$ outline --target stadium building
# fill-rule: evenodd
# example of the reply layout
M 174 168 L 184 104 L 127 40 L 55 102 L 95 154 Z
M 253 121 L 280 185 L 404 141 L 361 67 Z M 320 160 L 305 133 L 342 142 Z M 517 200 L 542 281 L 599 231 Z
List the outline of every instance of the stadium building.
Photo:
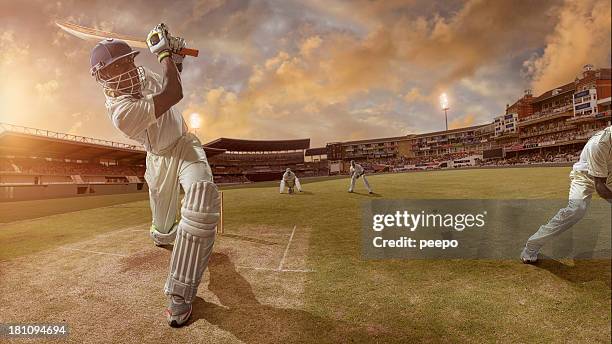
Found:
M 581 76 L 577 77 L 574 81 L 545 92 L 537 97 L 523 97 L 519 102 L 528 103 L 524 107 L 531 110 L 518 114 L 518 140 L 506 143 L 503 148 L 503 158 L 521 162 L 540 161 L 552 162 L 570 160 L 576 156 L 593 133 L 609 125 L 611 116 L 610 105 L 611 94 L 610 77 L 610 68 L 594 70 L 592 65 L 585 65 Z M 508 114 L 513 113 L 514 108 L 509 108 Z
M 349 170 L 350 160 L 354 160 L 363 165 L 366 170 L 371 172 L 376 171 L 388 170 L 388 166 L 396 164 L 403 161 L 406 156 L 410 155 L 412 145 L 410 140 L 413 135 L 394 137 L 328 143 L 326 146 L 328 160 L 330 165 L 329 169 L 331 174 L 343 173 Z M 370 161 L 375 162 L 371 165 Z
M 310 148 L 305 150 L 304 158 L 305 164 L 308 168 L 305 172 L 303 176 L 326 176 L 330 174 L 326 147 L 318 147 L 316 148 Z
M 141 146 L 52 131 L 0 123 L 0 202 L 69 197 L 147 192 L 148 188 L 144 179 L 146 152 Z M 204 147 L 207 156 L 213 156 L 224 151 Z
M 507 105 L 505 114 L 494 118 L 491 123 L 442 131 L 397 137 L 330 143 L 326 147 L 331 173 L 339 173 L 348 171 L 348 161 L 355 160 L 361 163 L 370 171 L 465 167 L 478 165 L 556 162 L 568 163 L 574 161 L 588 139 L 595 132 L 611 124 L 610 101 L 611 97 L 610 68 L 595 70 L 592 65 L 585 65 L 582 74 L 573 81 L 550 90 L 534 98 L 531 90 L 526 90 L 523 96 L 511 105 Z
M 290 168 L 300 177 L 323 174 L 328 175 L 326 168 L 320 171 L 321 161 L 311 162 L 305 162 L 305 151 L 310 147 L 310 139 L 284 140 L 246 140 L 226 138 L 219 138 L 204 145 L 205 148 L 211 148 L 224 151 L 223 153 L 208 158 L 210 163 L 216 183 L 240 183 L 275 180 L 280 180 L 286 168 Z
M 63 133 L 0 123 L 0 201 L 9 201 L 122 193 L 142 192 L 147 190 L 144 178 L 146 152 L 137 146 Z
M 472 166 L 482 159 L 483 150 L 490 149 L 493 144 L 494 127 L 492 123 L 463 128 L 413 135 L 366 140 L 331 143 L 327 145 L 330 162 L 330 172 L 344 172 L 348 170 L 348 161 L 354 160 L 362 164 L 368 170 L 372 172 L 449 167 Z
M 408 157 L 413 159 L 418 163 L 430 163 L 446 161 L 451 161 L 471 156 L 478 156 L 482 157 L 483 150 L 491 148 L 493 143 L 492 138 L 494 131 L 493 123 L 468 127 L 417 135 L 412 139 L 413 155 Z

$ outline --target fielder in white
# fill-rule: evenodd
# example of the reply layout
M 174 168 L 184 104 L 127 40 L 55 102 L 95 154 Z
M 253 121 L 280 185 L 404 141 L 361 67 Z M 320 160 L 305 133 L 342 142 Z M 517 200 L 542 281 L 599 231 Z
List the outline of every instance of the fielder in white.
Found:
M 538 254 L 542 246 L 554 237 L 569 229 L 584 217 L 593 194 L 595 192 L 612 204 L 612 127 L 607 127 L 590 138 L 583 148 L 578 162 L 573 165 L 573 169 L 570 175 L 570 185 L 568 206 L 562 209 L 546 224 L 541 226 L 538 231 L 529 238 L 521 254 L 521 260 L 525 263 L 536 263 Z
M 356 180 L 362 177 L 369 194 L 373 193 L 369 184 L 366 178 L 365 171 L 363 167 L 359 164 L 358 164 L 354 162 L 356 161 L 352 160 L 350 162 L 351 166 L 349 172 L 349 173 L 351 177 L 351 181 L 350 186 L 348 192 L 352 193 L 354 189 Z
M 293 193 L 293 188 L 296 187 L 299 192 L 303 192 L 302 191 L 301 185 L 299 179 L 295 174 L 296 173 L 292 172 L 290 168 L 287 168 L 284 174 L 280 183 L 280 193 L 283 193 L 286 186 L 288 189 L 288 193 Z
M 187 131 L 186 125 L 180 113 L 174 107 L 183 97 L 180 76 L 183 56 L 177 54 L 185 45 L 184 39 L 170 36 L 165 24 L 159 24 L 148 34 L 147 43 L 151 52 L 157 55 L 158 60 L 163 67 L 163 78 L 149 70 L 134 65 L 134 58 L 139 52 L 133 51 L 124 41 L 108 39 L 96 44 L 91 54 L 91 71 L 97 82 L 103 87 L 109 116 L 115 127 L 128 137 L 141 143 L 147 151 L 145 176 L 149 189 L 151 211 L 153 216 L 150 236 L 157 246 L 174 244 L 170 265 L 170 270 L 164 290 L 169 299 L 166 314 L 169 325 L 175 327 L 181 326 L 187 322 L 192 312 L 192 304 L 213 247 L 220 208 L 220 198 L 204 151 L 199 140 Z M 180 186 L 186 191 L 182 204 L 180 221 L 176 222 Z

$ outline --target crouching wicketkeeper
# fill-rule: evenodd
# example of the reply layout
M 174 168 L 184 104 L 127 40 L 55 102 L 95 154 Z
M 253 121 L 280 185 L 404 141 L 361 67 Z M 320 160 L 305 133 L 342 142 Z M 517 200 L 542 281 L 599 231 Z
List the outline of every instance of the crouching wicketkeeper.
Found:
M 283 192 L 286 186 L 288 189 L 288 193 L 294 193 L 293 188 L 296 187 L 299 192 L 302 192 L 302 190 L 300 182 L 298 177 L 292 172 L 290 168 L 287 168 L 284 174 L 280 183 L 280 193 L 284 193 Z
M 139 52 L 133 51 L 124 41 L 108 39 L 97 44 L 91 54 L 91 71 L 97 82 L 103 87 L 109 116 L 115 127 L 128 137 L 141 143 L 147 151 L 145 178 L 149 188 L 150 204 L 153 217 L 150 235 L 157 246 L 174 244 L 170 265 L 170 272 L 165 285 L 165 293 L 170 298 L 166 314 L 169 325 L 175 327 L 187 323 L 192 311 L 192 304 L 213 247 L 220 208 L 220 200 L 205 153 L 199 140 L 187 131 L 186 125 L 180 113 L 172 107 L 183 98 L 180 74 L 183 57 L 177 53 L 186 45 L 182 38 L 170 36 L 165 24 L 159 24 L 148 34 L 147 43 L 151 52 L 155 54 L 163 68 L 163 78 L 147 69 L 135 66 L 134 58 Z M 179 193 L 181 185 L 185 192 L 180 221 L 176 222 Z

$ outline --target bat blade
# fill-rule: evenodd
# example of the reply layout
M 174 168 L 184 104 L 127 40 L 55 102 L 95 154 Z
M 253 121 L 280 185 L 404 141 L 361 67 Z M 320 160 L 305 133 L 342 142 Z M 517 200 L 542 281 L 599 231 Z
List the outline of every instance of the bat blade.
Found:
M 90 28 L 67 22 L 63 21 L 57 21 L 56 25 L 65 31 L 77 37 L 85 40 L 94 41 L 99 41 L 103 39 L 108 38 L 119 39 L 125 41 L 129 45 L 133 47 L 140 48 L 147 48 L 146 42 L 137 38 L 106 31 Z
M 118 39 L 124 41 L 129 45 L 136 48 L 148 48 L 148 47 L 145 41 L 134 37 L 115 33 L 92 28 L 82 26 L 64 21 L 56 21 L 56 25 L 65 31 L 74 36 L 84 40 L 97 42 L 106 38 Z M 194 49 L 184 48 L 179 53 L 183 55 L 187 55 L 197 57 L 199 52 L 200 51 Z

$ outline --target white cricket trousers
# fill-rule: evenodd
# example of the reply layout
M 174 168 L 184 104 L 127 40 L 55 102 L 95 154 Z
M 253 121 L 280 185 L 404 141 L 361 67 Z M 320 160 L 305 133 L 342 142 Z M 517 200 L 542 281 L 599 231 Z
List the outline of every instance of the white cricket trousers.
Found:
M 546 224 L 541 226 L 538 231 L 529 238 L 526 245 L 529 250 L 537 251 L 554 237 L 569 229 L 583 218 L 587 210 L 593 194 L 595 191 L 595 183 L 593 178 L 589 176 L 587 172 L 579 171 L 572 171 L 570 174 L 570 182 L 569 199 L 567 207 L 562 209 Z M 608 178 L 607 182 L 608 188 L 612 187 L 612 178 Z
M 150 198 L 150 205 L 152 213 L 152 220 L 158 231 L 165 234 L 170 231 L 174 223 L 178 220 L 180 187 L 187 193 L 191 185 L 199 181 L 213 182 L 213 176 L 204 151 L 198 138 L 190 132 L 178 139 L 176 143 L 159 154 L 147 152 L 145 179 L 148 185 Z
M 363 179 L 363 181 L 368 191 L 368 192 L 372 192 L 372 191 L 364 173 L 360 176 L 355 176 L 355 174 L 351 177 L 351 181 L 350 185 L 349 192 L 351 192 L 354 190 L 356 179 L 359 179 L 357 178 L 362 177 Z

